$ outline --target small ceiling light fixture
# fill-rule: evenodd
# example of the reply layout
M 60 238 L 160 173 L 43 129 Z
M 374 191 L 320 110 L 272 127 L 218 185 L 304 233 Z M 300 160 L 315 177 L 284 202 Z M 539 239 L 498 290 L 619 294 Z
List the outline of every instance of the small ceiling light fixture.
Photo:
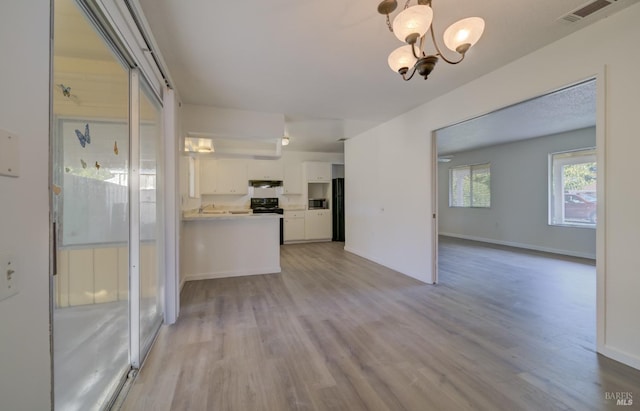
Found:
M 396 49 L 388 56 L 388 63 L 392 70 L 401 74 L 402 78 L 406 81 L 411 79 L 416 71 L 426 79 L 435 66 L 439 57 L 449 64 L 459 64 L 464 58 L 466 53 L 479 39 L 483 33 L 485 24 L 483 18 L 473 17 L 463 19 L 453 24 L 446 29 L 443 36 L 444 44 L 450 49 L 460 54 L 459 60 L 450 60 L 443 55 L 436 41 L 432 23 L 433 17 L 433 11 L 431 7 L 432 0 L 417 0 L 417 5 L 409 7 L 410 0 L 406 1 L 403 11 L 396 16 L 392 24 L 389 16 L 397 7 L 397 0 L 383 0 L 378 6 L 378 12 L 386 16 L 387 25 L 390 31 L 394 33 L 399 40 L 407 44 Z M 436 50 L 435 55 L 427 55 L 423 50 L 425 34 L 429 32 Z M 410 69 L 411 73 L 406 77 Z
M 212 139 L 208 138 L 185 137 L 185 142 L 184 151 L 192 153 L 211 153 L 215 152 Z
M 287 136 L 283 136 L 282 139 L 282 146 L 286 146 L 289 145 L 290 141 L 290 138 Z

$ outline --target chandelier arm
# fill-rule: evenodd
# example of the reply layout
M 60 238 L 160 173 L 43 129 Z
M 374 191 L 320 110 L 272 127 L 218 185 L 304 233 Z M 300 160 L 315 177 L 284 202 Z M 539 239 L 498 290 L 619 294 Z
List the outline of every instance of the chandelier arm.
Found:
M 411 80 L 415 73 L 417 69 L 417 65 L 414 65 L 412 69 L 411 75 L 408 78 L 406 77 L 405 76 L 406 73 L 401 73 L 401 75 L 404 81 L 407 81 Z
M 422 57 L 421 54 L 422 54 L 421 49 L 419 49 L 420 53 L 420 55 L 419 56 L 417 52 L 416 54 L 416 48 L 415 43 L 412 43 L 411 46 L 412 51 L 413 55 L 416 59 L 420 59 Z
M 389 14 L 386 14 L 386 21 L 389 31 L 393 33 L 393 32 L 392 23 L 391 25 Z
M 433 22 L 430 27 L 430 31 L 432 40 L 437 52 L 438 57 L 439 56 L 446 62 L 453 65 L 457 64 L 464 60 L 465 54 L 461 52 L 461 58 L 457 61 L 453 61 L 446 58 L 442 53 L 440 49 L 437 44 L 435 37 L 433 26 Z
M 407 0 L 406 2 L 403 10 L 406 10 L 408 7 L 411 0 Z

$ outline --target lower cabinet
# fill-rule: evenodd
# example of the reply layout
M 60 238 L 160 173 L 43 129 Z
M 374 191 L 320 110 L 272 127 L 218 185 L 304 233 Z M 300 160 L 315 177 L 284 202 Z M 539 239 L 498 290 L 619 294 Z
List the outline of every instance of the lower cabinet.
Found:
M 283 240 L 286 242 L 291 241 L 298 241 L 305 240 L 305 211 L 284 211 L 284 222 L 283 224 L 284 236 Z
M 327 240 L 332 238 L 332 215 L 331 210 L 307 210 L 305 213 L 305 240 Z

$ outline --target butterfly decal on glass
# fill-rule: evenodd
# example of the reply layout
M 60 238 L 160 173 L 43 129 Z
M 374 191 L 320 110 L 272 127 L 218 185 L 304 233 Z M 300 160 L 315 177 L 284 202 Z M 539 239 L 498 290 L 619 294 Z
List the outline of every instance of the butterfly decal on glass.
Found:
M 70 86 L 66 86 L 63 84 L 59 84 L 59 88 L 60 87 L 62 91 L 64 96 L 67 97 L 71 97 L 71 88 Z
M 77 95 L 71 93 L 71 86 L 66 86 L 62 83 L 57 85 L 60 89 L 64 97 L 73 101 L 78 104 L 80 104 L 80 102 Z
M 99 170 L 101 166 L 98 162 L 97 160 L 95 163 L 95 166 L 98 171 Z
M 89 124 L 85 124 L 84 129 L 84 135 L 80 130 L 76 129 L 76 136 L 78 136 L 78 140 L 80 141 L 80 145 L 81 145 L 83 149 L 85 145 L 90 144 L 91 144 L 91 136 L 89 133 Z
M 117 145 L 117 141 L 115 141 L 114 144 L 114 154 L 117 155 L 119 154 L 118 146 Z
M 80 159 L 81 163 L 83 169 L 86 169 L 87 165 L 87 163 L 82 159 Z

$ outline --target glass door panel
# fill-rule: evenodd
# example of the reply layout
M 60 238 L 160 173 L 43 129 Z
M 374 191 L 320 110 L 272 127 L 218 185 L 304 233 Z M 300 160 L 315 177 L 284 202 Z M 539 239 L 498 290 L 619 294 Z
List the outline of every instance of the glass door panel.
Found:
M 110 401 L 129 369 L 129 180 L 129 70 L 72 0 L 55 0 L 53 66 L 53 140 L 53 203 L 56 228 L 56 274 L 53 281 L 53 341 L 55 410 L 100 410 Z
M 164 273 L 163 251 L 164 243 L 163 207 L 162 194 L 159 189 L 162 185 L 162 113 L 162 109 L 157 99 L 142 77 L 140 77 L 140 109 L 139 113 L 140 121 L 139 133 L 140 173 L 139 179 L 140 191 L 139 195 L 140 199 L 140 263 L 140 358 L 144 358 L 162 321 L 163 315 Z

